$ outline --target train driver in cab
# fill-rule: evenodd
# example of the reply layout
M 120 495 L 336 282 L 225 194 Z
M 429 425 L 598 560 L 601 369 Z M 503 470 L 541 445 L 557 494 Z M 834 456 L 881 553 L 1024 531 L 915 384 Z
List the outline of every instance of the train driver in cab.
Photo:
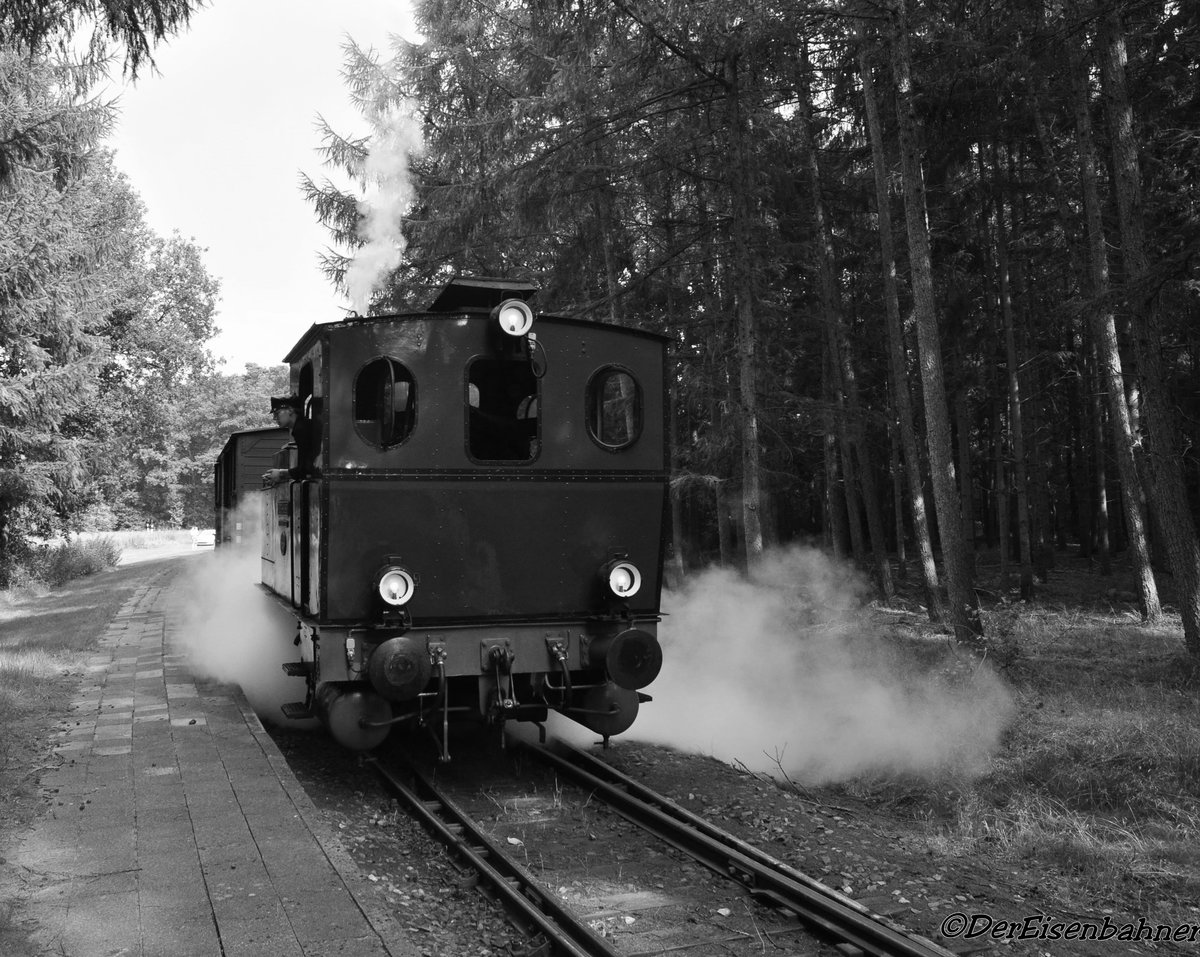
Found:
M 277 425 L 289 430 L 297 448 L 297 466 L 289 469 L 271 469 L 263 474 L 263 481 L 271 486 L 290 480 L 299 480 L 315 477 L 315 462 L 319 449 L 321 436 L 318 424 L 303 415 L 303 400 L 297 395 L 271 398 L 271 413 Z

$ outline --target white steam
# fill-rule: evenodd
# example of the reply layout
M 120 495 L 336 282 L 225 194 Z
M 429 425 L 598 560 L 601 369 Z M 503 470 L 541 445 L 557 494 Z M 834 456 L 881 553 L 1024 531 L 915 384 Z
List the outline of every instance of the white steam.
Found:
M 816 784 L 867 773 L 979 772 L 996 745 L 1014 707 L 1008 690 L 988 666 L 944 652 L 927 664 L 873 632 L 863 607 L 864 585 L 856 574 L 812 549 L 792 549 L 767 556 L 748 576 L 724 569 L 708 569 L 662 597 L 666 617 L 659 629 L 665 660 L 661 675 L 647 691 L 653 696 L 626 736 L 699 751 L 761 771 L 785 772 L 795 780 Z
M 187 656 L 189 665 L 196 674 L 239 685 L 256 712 L 266 721 L 291 727 L 311 726 L 316 722 L 298 722 L 285 720 L 280 709 L 283 703 L 305 699 L 305 683 L 302 678 L 286 676 L 282 670 L 283 663 L 300 659 L 294 643 L 297 618 L 257 586 L 261 576 L 260 542 L 261 494 L 247 494 L 232 521 L 240 528 L 241 543 L 222 543 L 206 561 L 190 564 L 180 628 L 173 645 Z
M 401 262 L 406 243 L 402 230 L 403 218 L 416 194 L 410 174 L 410 158 L 423 152 L 422 129 L 408 110 L 396 107 L 374 113 L 372 120 L 376 132 L 370 141 L 362 172 L 367 194 L 357 205 L 360 216 L 358 235 L 365 243 L 357 251 L 344 276 L 344 283 L 354 311 L 366 316 L 374 290 Z

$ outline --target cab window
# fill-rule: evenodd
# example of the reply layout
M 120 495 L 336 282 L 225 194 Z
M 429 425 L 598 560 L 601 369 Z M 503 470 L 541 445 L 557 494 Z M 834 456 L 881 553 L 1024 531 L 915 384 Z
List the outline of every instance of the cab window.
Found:
M 397 360 L 387 357 L 380 357 L 369 362 L 359 371 L 354 384 L 353 411 L 356 432 L 364 441 L 373 446 L 386 449 L 401 444 L 414 429 L 416 410 L 416 394 L 415 383 L 409 370 Z
M 467 414 L 467 452 L 475 460 L 521 462 L 535 459 L 538 449 L 539 394 L 537 380 L 527 361 L 486 358 L 477 358 L 467 368 L 466 392 Z
M 588 431 L 594 441 L 606 450 L 619 451 L 635 443 L 642 429 L 642 397 L 640 385 L 629 371 L 613 366 L 601 368 L 593 375 L 587 387 L 586 408 Z

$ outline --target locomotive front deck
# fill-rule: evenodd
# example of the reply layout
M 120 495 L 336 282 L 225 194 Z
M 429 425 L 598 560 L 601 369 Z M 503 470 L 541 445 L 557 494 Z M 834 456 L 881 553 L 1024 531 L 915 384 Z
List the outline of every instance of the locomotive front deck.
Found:
M 640 688 L 656 674 L 662 657 L 656 641 L 667 496 L 665 339 L 637 330 L 534 313 L 518 301 L 500 302 L 512 285 L 449 286 L 432 311 L 313 326 L 288 356 L 294 389 L 321 436 L 312 478 L 278 485 L 265 496 L 261 580 L 298 613 L 302 655 L 291 671 L 308 679 L 305 712 L 314 707 L 343 744 L 372 747 L 396 720 L 473 715 L 486 720 L 539 719 L 552 706 L 605 735 L 627 729 L 637 712 Z M 279 453 L 277 466 L 294 465 L 295 447 Z

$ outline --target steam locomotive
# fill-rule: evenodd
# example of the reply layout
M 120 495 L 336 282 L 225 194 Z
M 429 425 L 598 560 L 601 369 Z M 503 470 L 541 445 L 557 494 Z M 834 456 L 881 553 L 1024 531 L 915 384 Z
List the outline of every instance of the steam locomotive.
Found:
M 540 722 L 555 709 L 606 738 L 629 729 L 663 661 L 657 635 L 668 500 L 665 337 L 635 329 L 533 312 L 534 285 L 508 280 L 461 277 L 448 283 L 425 310 L 313 325 L 287 355 L 292 385 L 319 440 L 309 476 L 263 492 L 261 585 L 295 615 L 299 658 L 283 668 L 305 683 L 304 699 L 284 706 L 287 718 L 318 717 L 341 745 L 361 751 L 379 746 L 394 725 L 410 721 L 431 731 L 442 759 L 449 760 L 449 725 L 456 720 Z M 274 454 L 275 468 L 298 466 L 295 443 Z M 236 480 L 218 486 L 218 511 L 228 514 Z M 221 454 L 231 461 L 252 444 L 245 433 Z M 236 474 L 236 462 L 218 461 L 217 476 Z

